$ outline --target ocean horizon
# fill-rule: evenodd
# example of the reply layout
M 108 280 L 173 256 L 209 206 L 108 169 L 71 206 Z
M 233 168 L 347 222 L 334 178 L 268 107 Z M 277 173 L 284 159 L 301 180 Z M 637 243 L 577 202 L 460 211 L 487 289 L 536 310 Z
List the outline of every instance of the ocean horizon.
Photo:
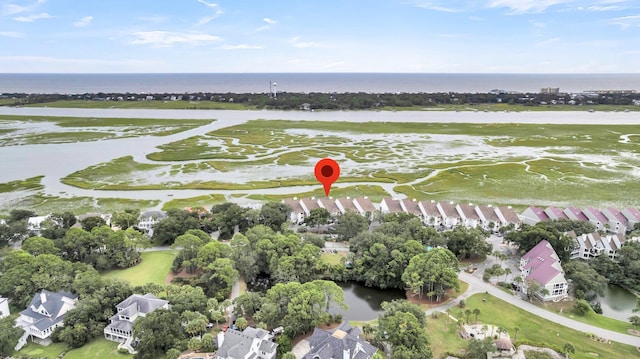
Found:
M 598 90 L 631 90 L 640 91 L 640 74 L 508 74 L 452 73 L 445 74 L 431 73 L 102 73 L 58 73 L 0 73 L 0 93 L 56 93 L 63 94 L 102 93 L 188 93 L 201 92 L 224 93 L 265 93 L 274 88 L 279 92 L 304 92 L 338 93 L 355 92 L 380 93 L 424 93 L 449 92 L 486 93 L 495 90 L 519 92 L 538 92 L 545 87 L 558 88 L 562 92 L 574 93 Z

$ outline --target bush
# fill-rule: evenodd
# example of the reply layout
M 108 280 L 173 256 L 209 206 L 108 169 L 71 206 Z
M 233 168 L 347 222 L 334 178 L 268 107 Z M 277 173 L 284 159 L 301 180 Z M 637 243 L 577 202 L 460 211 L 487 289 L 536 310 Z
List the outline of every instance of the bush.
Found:
M 590 303 L 590 305 L 594 312 L 598 314 L 602 314 L 603 313 L 601 305 L 602 304 L 598 301 Z
M 460 299 L 459 306 L 460 308 L 464 308 L 466 307 L 466 303 L 464 299 L 462 299 L 461 301 Z
M 578 315 L 583 316 L 587 314 L 591 309 L 589 303 L 584 300 L 577 300 L 575 304 L 573 306 L 573 311 Z
M 123 354 L 127 354 L 128 356 L 129 352 L 128 350 L 124 348 L 120 348 L 119 350 L 118 348 L 118 353 Z

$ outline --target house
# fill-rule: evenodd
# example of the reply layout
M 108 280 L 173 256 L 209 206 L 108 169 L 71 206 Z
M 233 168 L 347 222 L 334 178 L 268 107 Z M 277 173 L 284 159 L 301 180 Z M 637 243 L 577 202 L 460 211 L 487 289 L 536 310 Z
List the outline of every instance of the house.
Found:
M 306 217 L 310 216 L 310 211 L 317 208 L 321 208 L 319 207 L 318 200 L 314 197 L 310 198 L 305 198 L 301 199 L 300 204 L 303 210 Z
M 365 196 L 366 197 L 359 197 L 354 199 L 354 204 L 356 208 L 360 214 L 361 215 L 368 218 L 368 219 L 372 219 L 373 215 L 376 211 L 376 209 L 372 202 L 369 198 Z
M 332 218 L 334 218 L 338 216 L 341 212 L 340 208 L 336 205 L 336 201 L 332 198 L 323 197 L 318 200 L 318 204 L 321 208 L 325 208 L 328 211 Z
M 419 218 L 423 221 L 422 212 L 420 209 L 419 204 L 415 199 L 411 200 L 407 198 L 405 199 L 400 200 L 400 205 L 402 209 L 405 213 L 412 214 Z
M 140 230 L 147 232 L 151 237 L 153 234 L 153 226 L 161 220 L 167 218 L 166 212 L 160 211 L 146 211 L 139 216 L 139 221 L 137 227 Z
M 624 234 L 627 230 L 628 222 L 627 218 L 617 209 L 612 207 L 608 207 L 601 211 L 608 221 L 608 231 L 614 233 L 620 233 Z
M 427 225 L 435 227 L 438 227 L 442 225 L 442 218 L 438 210 L 437 205 L 435 201 L 431 200 L 432 201 L 419 201 L 418 205 L 422 213 L 423 222 Z
M 27 221 L 27 229 L 32 232 L 37 236 L 41 235 L 40 234 L 42 223 L 51 218 L 51 214 L 44 216 L 29 217 Z
M 584 215 L 583 211 L 577 208 L 573 207 L 568 207 L 563 211 L 569 220 L 576 221 L 588 221 L 588 218 Z
M 459 204 L 455 206 L 455 208 L 461 220 L 461 224 L 468 228 L 472 228 L 476 227 L 481 224 L 479 215 L 477 213 L 475 207 L 472 203 L 467 204 Z
M 596 231 L 600 231 L 605 229 L 608 224 L 608 220 L 600 210 L 592 207 L 587 207 L 583 212 L 587 218 L 595 227 Z
M 442 201 L 438 202 L 436 206 L 439 212 L 442 219 L 442 225 L 447 228 L 452 228 L 460 224 L 460 217 L 456 209 L 454 202 L 446 202 Z
M 529 281 L 536 281 L 542 288 L 534 294 L 543 301 L 555 300 L 559 300 L 567 296 L 568 285 L 558 256 L 548 241 L 542 240 L 521 258 L 520 265 L 522 284 L 521 289 L 523 293 L 527 293 L 528 285 Z M 543 294 L 542 289 L 546 289 L 548 293 Z
M 295 197 L 293 198 L 287 198 L 283 200 L 283 203 L 287 205 L 290 209 L 290 220 L 292 224 L 300 224 L 304 223 L 305 217 L 305 213 L 301 205 L 299 200 Z
M 362 330 L 358 327 L 351 327 L 346 321 L 338 327 L 331 331 L 315 328 L 313 333 L 309 340 L 310 350 L 307 354 L 303 356 L 303 359 L 332 359 L 336 358 L 345 359 L 368 359 L 372 358 L 378 349 L 368 342 L 360 337 Z
M 27 337 L 31 337 L 32 341 L 41 345 L 48 345 L 52 342 L 50 337 L 55 328 L 64 326 L 63 320 L 68 311 L 74 308 L 77 302 L 77 295 L 65 291 L 53 292 L 44 289 L 33 297 L 27 309 L 20 312 L 20 316 L 16 320 L 16 326 L 22 328 L 25 333 L 18 344 L 17 351 L 26 344 Z
M 0 319 L 6 317 L 10 315 L 10 311 L 8 303 L 8 299 L 3 297 L 0 297 Z
M 504 206 L 495 208 L 496 214 L 500 220 L 501 226 L 502 227 L 512 226 L 514 230 L 515 229 L 519 229 L 521 225 L 521 220 L 520 218 L 511 206 Z
M 255 359 L 276 359 L 276 354 L 277 344 L 273 342 L 273 336 L 265 330 L 248 327 L 243 332 L 232 329 L 228 329 L 219 333 L 216 338 L 218 347 L 217 354 L 217 359 L 244 359 L 248 358 Z
M 110 323 L 105 327 L 103 331 L 105 339 L 116 342 L 123 343 L 125 348 L 132 352 L 131 342 L 134 340 L 133 335 L 133 324 L 138 318 L 143 317 L 158 309 L 169 309 L 169 302 L 158 298 L 149 292 L 145 295 L 133 294 L 118 304 L 116 306 L 116 313 L 110 319 Z
M 380 205 L 380 209 L 383 214 L 394 213 L 400 213 L 404 212 L 400 204 L 400 200 L 396 199 L 389 198 L 387 197 L 388 198 L 383 198 Z
M 548 206 L 544 211 L 550 220 L 558 220 L 562 219 L 567 220 L 568 218 L 565 213 L 560 209 L 552 206 Z
M 626 240 L 626 237 L 620 233 L 606 235 L 602 235 L 598 232 L 591 233 L 578 236 L 572 231 L 567 233 L 567 235 L 575 240 L 576 246 L 571 253 L 571 259 L 581 258 L 580 259 L 588 260 L 603 254 L 613 260 L 617 259 L 618 251 Z
M 531 205 L 521 214 L 522 222 L 529 225 L 533 226 L 539 222 L 549 220 L 548 215 L 540 208 L 534 207 L 536 206 Z
M 634 226 L 639 223 L 640 223 L 640 210 L 639 212 L 637 208 L 630 207 L 623 210 L 622 209 L 622 213 L 627 219 L 627 226 L 628 230 L 633 230 Z
M 490 205 L 478 205 L 474 208 L 479 219 L 479 224 L 484 230 L 496 232 L 500 229 L 501 221 L 496 210 Z
M 347 198 L 340 198 L 336 199 L 335 203 L 339 210 L 341 214 L 345 214 L 348 211 L 359 213 L 359 211 L 355 205 L 353 200 L 349 197 L 345 197 Z

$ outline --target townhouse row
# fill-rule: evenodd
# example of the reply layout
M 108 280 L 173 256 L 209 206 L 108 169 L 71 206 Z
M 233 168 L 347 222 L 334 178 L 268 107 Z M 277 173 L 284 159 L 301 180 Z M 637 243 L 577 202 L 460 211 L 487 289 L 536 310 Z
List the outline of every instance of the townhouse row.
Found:
M 637 223 L 640 223 L 640 212 L 637 208 L 630 207 L 620 210 L 612 207 L 608 207 L 602 210 L 592 207 L 588 207 L 584 210 L 574 207 L 569 207 L 562 209 L 550 206 L 545 209 L 539 208 L 531 205 L 522 213 L 521 217 L 523 223 L 533 225 L 543 221 L 565 219 L 569 220 L 588 221 L 593 224 L 598 232 L 603 231 L 622 234 L 632 230 Z

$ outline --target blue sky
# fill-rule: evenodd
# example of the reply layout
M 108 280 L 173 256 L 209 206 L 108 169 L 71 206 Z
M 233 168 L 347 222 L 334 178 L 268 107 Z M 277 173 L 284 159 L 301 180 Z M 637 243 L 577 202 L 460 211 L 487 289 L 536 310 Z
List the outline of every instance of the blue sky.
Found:
M 81 0 L 0 0 L 0 72 L 388 72 L 471 73 L 640 73 L 640 0 L 328 0 L 316 1 L 294 0 Z

